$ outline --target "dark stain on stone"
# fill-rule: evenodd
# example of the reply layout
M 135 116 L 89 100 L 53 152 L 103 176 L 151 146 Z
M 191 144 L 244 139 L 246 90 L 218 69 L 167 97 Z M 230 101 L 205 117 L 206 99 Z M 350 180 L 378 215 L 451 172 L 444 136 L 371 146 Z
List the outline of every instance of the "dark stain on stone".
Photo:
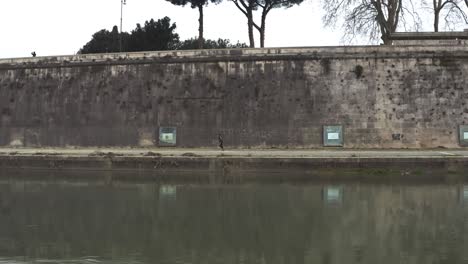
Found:
M 6 108 L 6 107 L 2 109 L 2 115 L 9 116 L 11 115 L 11 109 L 10 108 Z
M 458 66 L 457 61 L 452 58 L 449 58 L 452 56 L 446 56 L 448 57 L 443 57 L 439 58 L 439 65 L 445 67 L 449 67 Z
M 229 51 L 229 53 L 232 57 L 232 55 L 237 56 L 243 55 L 243 51 L 240 49 L 233 49 Z
M 158 106 L 159 105 L 161 105 L 164 101 L 164 97 L 163 96 L 159 96 L 157 99 Z
M 331 62 L 329 58 L 324 58 L 320 60 L 320 64 L 322 68 L 323 73 L 326 75 L 328 75 L 330 73 L 331 69 Z
M 354 72 L 357 79 L 361 78 L 364 71 L 363 67 L 360 65 L 356 65 L 358 66 L 355 66 Z

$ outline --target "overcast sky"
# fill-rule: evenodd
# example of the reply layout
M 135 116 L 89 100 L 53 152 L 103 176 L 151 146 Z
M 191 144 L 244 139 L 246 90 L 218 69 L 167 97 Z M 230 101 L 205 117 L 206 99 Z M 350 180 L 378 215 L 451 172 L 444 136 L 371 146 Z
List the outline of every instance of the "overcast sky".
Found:
M 27 57 L 35 50 L 38 56 L 75 54 L 79 49 L 91 39 L 91 35 L 101 29 L 111 30 L 112 26 L 120 24 L 120 0 L 3 0 L 0 6 L 0 30 L 2 38 L 0 42 L 0 58 Z M 269 14 L 267 22 L 266 43 L 267 47 L 340 45 L 341 32 L 323 28 L 321 18 L 323 13 L 318 0 L 314 1 L 306 0 L 304 4 L 288 9 L 275 9 Z M 198 11 L 187 6 L 185 7 L 175 6 L 164 0 L 127 0 L 124 10 L 123 31 L 129 31 L 135 28 L 136 23 L 141 23 L 152 18 L 158 19 L 168 15 L 177 25 L 177 32 L 182 40 L 198 35 Z M 210 5 L 205 10 L 205 38 L 227 38 L 234 42 L 239 41 L 247 43 L 248 39 L 245 16 L 230 1 L 226 1 L 218 5 Z

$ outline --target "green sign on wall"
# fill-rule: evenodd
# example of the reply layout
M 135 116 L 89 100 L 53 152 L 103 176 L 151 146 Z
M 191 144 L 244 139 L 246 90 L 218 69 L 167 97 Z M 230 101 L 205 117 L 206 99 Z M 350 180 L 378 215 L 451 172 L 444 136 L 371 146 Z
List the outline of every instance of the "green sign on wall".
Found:
M 174 127 L 160 127 L 159 132 L 159 145 L 162 146 L 176 146 L 177 142 L 177 129 Z
M 343 136 L 343 127 L 340 125 L 333 125 L 331 126 L 324 126 L 323 129 L 323 138 L 324 146 L 329 146 L 342 147 L 344 143 Z
M 468 125 L 461 125 L 459 128 L 459 136 L 460 146 L 468 147 Z

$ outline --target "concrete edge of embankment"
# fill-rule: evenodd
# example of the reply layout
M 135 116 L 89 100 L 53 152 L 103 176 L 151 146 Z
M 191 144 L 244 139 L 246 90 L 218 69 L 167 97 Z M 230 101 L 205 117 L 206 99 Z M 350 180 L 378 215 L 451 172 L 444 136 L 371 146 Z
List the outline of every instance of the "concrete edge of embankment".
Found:
M 181 156 L 83 156 L 57 155 L 0 155 L 0 168 L 29 169 L 70 170 L 135 170 L 158 171 L 193 171 L 214 172 L 227 170 L 240 172 L 247 171 L 312 171 L 318 169 L 358 168 L 397 169 L 404 171 L 416 168 L 429 170 L 434 169 L 461 170 L 468 169 L 468 157 L 453 156 L 439 157 L 400 157 L 396 156 L 391 157 L 278 157 L 206 156 L 193 156 L 189 157 Z

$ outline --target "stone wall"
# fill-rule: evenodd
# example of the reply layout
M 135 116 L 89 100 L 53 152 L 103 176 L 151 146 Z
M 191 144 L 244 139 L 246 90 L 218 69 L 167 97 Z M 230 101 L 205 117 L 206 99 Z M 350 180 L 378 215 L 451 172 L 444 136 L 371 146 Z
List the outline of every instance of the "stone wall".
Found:
M 424 45 L 431 46 L 440 46 L 463 45 L 467 46 L 468 42 L 468 28 L 467 30 L 456 32 L 458 31 L 444 32 L 396 32 L 390 34 L 390 39 L 393 43 L 393 45 L 413 45 L 420 46 Z
M 393 45 L 414 45 L 418 46 L 423 45 L 441 45 L 445 46 L 462 45 L 467 46 L 468 44 L 468 40 L 464 39 L 444 39 L 440 40 L 397 40 L 393 41 Z
M 343 125 L 345 148 L 456 148 L 460 146 L 458 127 L 468 123 L 467 89 L 468 69 L 468 47 L 460 46 L 390 46 L 347 47 L 286 48 L 160 52 L 11 59 L 0 59 L 0 146 L 158 146 L 159 127 L 177 127 L 177 147 L 216 147 L 221 133 L 226 147 L 264 147 L 317 148 L 323 146 L 323 125 Z

